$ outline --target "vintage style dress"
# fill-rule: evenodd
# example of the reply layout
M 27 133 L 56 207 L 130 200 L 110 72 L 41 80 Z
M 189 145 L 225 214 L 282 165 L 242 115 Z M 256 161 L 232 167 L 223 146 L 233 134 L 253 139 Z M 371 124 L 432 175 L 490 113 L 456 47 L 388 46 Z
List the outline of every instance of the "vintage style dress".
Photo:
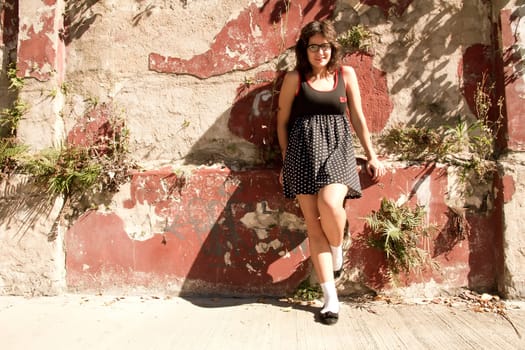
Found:
M 347 97 L 342 70 L 338 70 L 335 76 L 334 88 L 330 91 L 318 91 L 312 88 L 304 76 L 300 78 L 300 86 L 292 106 L 288 128 L 288 134 L 289 138 L 283 166 L 283 186 L 285 198 L 294 198 L 298 194 L 316 194 L 323 187 L 329 184 L 339 183 L 348 186 L 347 198 L 356 198 L 361 196 L 361 188 L 357 170 L 347 110 Z

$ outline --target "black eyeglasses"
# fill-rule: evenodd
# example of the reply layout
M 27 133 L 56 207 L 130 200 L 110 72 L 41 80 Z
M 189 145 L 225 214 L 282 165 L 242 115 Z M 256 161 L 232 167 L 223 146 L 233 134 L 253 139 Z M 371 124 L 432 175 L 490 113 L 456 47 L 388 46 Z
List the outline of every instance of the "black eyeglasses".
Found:
M 307 46 L 307 49 L 312 52 L 317 52 L 322 49 L 324 51 L 330 51 L 332 48 L 331 44 L 327 43 L 323 43 L 325 44 L 311 44 Z

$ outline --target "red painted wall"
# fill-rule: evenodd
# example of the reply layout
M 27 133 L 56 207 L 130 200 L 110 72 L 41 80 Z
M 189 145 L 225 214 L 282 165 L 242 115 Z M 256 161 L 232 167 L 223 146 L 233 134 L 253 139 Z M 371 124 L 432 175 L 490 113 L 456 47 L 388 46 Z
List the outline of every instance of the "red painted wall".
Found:
M 73 290 L 105 290 L 141 287 L 163 290 L 180 290 L 182 294 L 281 295 L 291 292 L 311 271 L 307 241 L 302 230 L 289 230 L 284 219 L 267 228 L 267 236 L 261 239 L 253 227 L 248 227 L 242 223 L 245 215 L 255 212 L 278 215 L 289 213 L 300 216 L 298 208 L 293 201 L 283 199 L 277 170 L 255 170 L 236 172 L 225 169 L 199 169 L 183 180 L 167 169 L 135 174 L 132 181 L 130 196 L 122 204 L 128 209 L 147 204 L 156 215 L 165 219 L 165 228 L 146 241 L 133 240 L 125 232 L 123 219 L 113 212 L 106 213 L 91 211 L 83 215 L 66 234 L 66 250 L 67 284 Z M 426 246 L 442 269 L 406 277 L 406 284 L 433 280 L 450 288 L 466 286 L 490 290 L 496 287 L 497 253 L 501 249 L 500 232 L 493 230 L 491 223 L 498 210 L 487 216 L 468 217 L 471 228 L 470 233 L 459 238 L 454 232 L 449 211 L 444 201 L 447 190 L 446 169 L 430 167 L 396 168 L 379 183 L 373 184 L 364 172 L 360 173 L 364 191 L 364 198 L 348 201 L 346 205 L 353 244 L 347 255 L 347 270 L 357 269 L 362 272 L 359 284 L 377 290 L 391 287 L 386 276 L 385 262 L 380 252 L 365 243 L 367 235 L 363 218 L 378 208 L 382 197 L 397 199 L 401 193 L 410 194 L 413 205 L 423 198 L 428 198 L 428 222 L 439 228 Z M 276 240 L 283 244 L 276 249 L 270 247 Z M 266 252 L 257 251 L 257 247 L 267 247 Z M 429 186 L 422 185 L 428 177 Z
M 242 224 L 243 216 L 252 213 L 279 215 L 285 213 L 298 214 L 298 207 L 291 201 L 283 200 L 276 171 L 258 170 L 235 172 L 225 169 L 199 169 L 186 179 L 180 179 L 169 169 L 135 174 L 131 184 L 131 195 L 123 203 L 128 210 L 138 205 L 149 205 L 155 214 L 165 219 L 165 229 L 161 232 L 154 232 L 153 238 L 143 241 L 133 240 L 125 233 L 123 219 L 114 213 L 89 212 L 83 215 L 66 234 L 67 267 L 67 281 L 70 288 L 83 290 L 110 289 L 115 286 L 144 286 L 166 290 L 171 286 L 183 293 L 212 293 L 238 295 L 249 294 L 281 294 L 294 289 L 309 273 L 308 251 L 304 232 L 289 230 L 283 221 L 271 227 L 260 226 L 265 232 L 265 237 L 260 237 L 255 229 Z M 276 240 L 281 243 L 271 248 Z
M 45 82 L 57 73 L 61 82 L 64 73 L 63 60 L 64 51 L 63 44 L 59 38 L 59 31 L 62 27 L 61 23 L 62 19 L 62 14 L 56 0 L 43 0 L 41 6 L 34 10 L 34 13 L 24 13 L 25 16 L 29 16 L 33 19 L 35 24 L 22 24 L 20 27 L 21 38 L 18 44 L 18 56 L 17 67 L 19 75 L 23 77 L 31 77 Z

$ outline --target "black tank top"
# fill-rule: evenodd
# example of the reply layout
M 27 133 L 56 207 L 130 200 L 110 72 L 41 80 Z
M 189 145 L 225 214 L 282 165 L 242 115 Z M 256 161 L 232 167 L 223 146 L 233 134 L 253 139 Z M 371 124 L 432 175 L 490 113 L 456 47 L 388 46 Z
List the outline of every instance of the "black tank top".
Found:
M 329 91 L 318 91 L 311 87 L 306 78 L 300 75 L 300 88 L 292 104 L 290 126 L 299 118 L 309 115 L 346 115 L 347 105 L 347 98 L 345 84 L 342 72 L 340 68 L 335 76 L 335 87 Z

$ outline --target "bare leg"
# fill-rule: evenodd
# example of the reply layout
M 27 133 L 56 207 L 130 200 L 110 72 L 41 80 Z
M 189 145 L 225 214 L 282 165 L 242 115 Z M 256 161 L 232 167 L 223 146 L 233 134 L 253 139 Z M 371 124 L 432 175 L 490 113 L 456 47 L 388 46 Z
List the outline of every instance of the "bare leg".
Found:
M 344 230 L 347 219 L 346 212 L 343 205 L 345 196 L 347 192 L 347 186 L 340 184 L 331 184 L 324 187 L 319 191 L 318 198 L 318 206 L 322 228 L 331 246 L 342 246 Z
M 306 223 L 309 242 L 310 253 L 313 265 L 320 283 L 323 290 L 324 306 L 321 312 L 321 319 L 326 323 L 332 324 L 336 322 L 339 309 L 339 302 L 333 276 L 333 265 L 332 254 L 329 242 L 326 235 L 321 226 L 319 218 L 318 199 L 318 195 L 298 195 L 297 197 Z M 335 320 L 333 317 L 335 312 Z
M 322 228 L 329 242 L 332 258 L 333 270 L 340 272 L 343 266 L 343 252 L 342 245 L 345 225 L 347 220 L 346 213 L 344 206 L 344 198 L 347 192 L 347 189 L 346 185 L 338 184 L 330 184 L 320 190 L 318 196 L 318 206 L 320 213 L 320 220 Z
M 298 195 L 297 197 L 306 223 L 311 257 L 315 271 L 320 283 L 333 281 L 333 269 L 331 252 L 329 242 L 322 228 L 319 220 L 318 199 L 317 195 Z

